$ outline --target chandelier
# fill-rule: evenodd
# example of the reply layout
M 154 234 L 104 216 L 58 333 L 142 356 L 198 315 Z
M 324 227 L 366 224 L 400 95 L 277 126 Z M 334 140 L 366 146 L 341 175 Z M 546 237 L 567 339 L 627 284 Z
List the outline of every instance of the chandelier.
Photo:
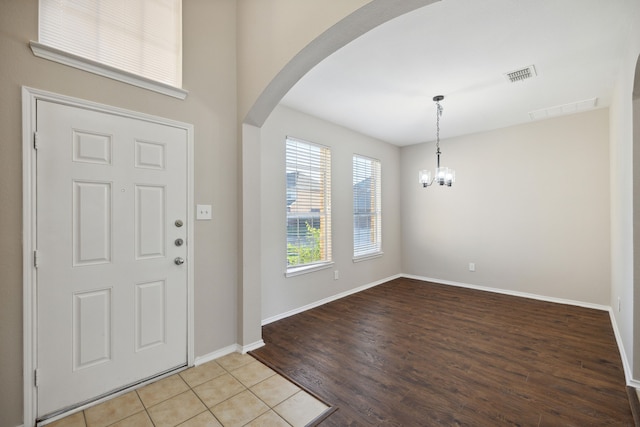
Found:
M 441 94 L 433 98 L 436 104 L 436 144 L 437 166 L 434 177 L 432 178 L 430 170 L 419 170 L 419 182 L 425 188 L 436 182 L 440 185 L 452 186 L 455 181 L 455 170 L 440 165 L 440 157 L 441 153 L 440 148 L 440 139 L 439 135 L 440 131 L 440 126 L 439 124 L 443 109 L 440 103 L 444 98 Z

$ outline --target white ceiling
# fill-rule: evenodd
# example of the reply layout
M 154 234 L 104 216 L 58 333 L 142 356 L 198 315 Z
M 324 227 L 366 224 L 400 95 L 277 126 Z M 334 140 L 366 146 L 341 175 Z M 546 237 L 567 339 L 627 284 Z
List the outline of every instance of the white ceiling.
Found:
M 444 95 L 441 123 L 441 139 L 530 122 L 530 112 L 597 98 L 596 108 L 607 107 L 610 103 L 620 60 L 624 52 L 629 25 L 630 0 L 443 0 L 394 19 L 372 30 L 328 57 L 301 79 L 282 100 L 282 104 L 382 140 L 401 146 L 435 140 L 435 110 L 433 95 Z M 511 84 L 503 73 L 535 65 L 537 77 Z

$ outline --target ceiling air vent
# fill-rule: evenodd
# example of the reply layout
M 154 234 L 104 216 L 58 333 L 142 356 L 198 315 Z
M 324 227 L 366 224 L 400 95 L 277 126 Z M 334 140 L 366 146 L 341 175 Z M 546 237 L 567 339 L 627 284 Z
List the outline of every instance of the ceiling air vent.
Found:
M 508 81 L 513 83 L 525 80 L 536 76 L 537 74 L 534 65 L 530 65 L 530 66 L 520 69 L 509 72 L 504 74 Z

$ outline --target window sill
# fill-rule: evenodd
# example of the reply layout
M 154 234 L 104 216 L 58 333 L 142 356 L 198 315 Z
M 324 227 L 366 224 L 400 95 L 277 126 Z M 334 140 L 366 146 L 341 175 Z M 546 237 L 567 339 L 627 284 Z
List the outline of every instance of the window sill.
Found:
M 382 252 L 377 252 L 373 253 L 362 255 L 355 257 L 352 259 L 354 263 L 360 262 L 368 260 L 377 258 L 382 257 L 384 253 Z
M 119 81 L 166 95 L 183 100 L 187 97 L 189 91 L 176 87 L 125 71 L 85 58 L 31 40 L 30 47 L 34 55 L 38 57 L 56 62 Z
M 290 268 L 289 267 L 285 273 L 285 277 L 287 278 L 305 274 L 313 272 L 330 268 L 334 265 L 334 262 L 329 262 L 321 263 L 299 267 Z

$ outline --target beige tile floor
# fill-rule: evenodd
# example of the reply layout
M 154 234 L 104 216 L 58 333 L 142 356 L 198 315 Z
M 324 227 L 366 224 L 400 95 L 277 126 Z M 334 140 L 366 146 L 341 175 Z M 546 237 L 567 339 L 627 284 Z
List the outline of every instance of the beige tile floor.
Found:
M 326 405 L 250 356 L 233 353 L 219 359 L 183 371 L 54 422 L 46 427 L 154 427 L 176 426 L 191 427 L 247 426 L 290 427 L 304 426 L 330 408 Z

